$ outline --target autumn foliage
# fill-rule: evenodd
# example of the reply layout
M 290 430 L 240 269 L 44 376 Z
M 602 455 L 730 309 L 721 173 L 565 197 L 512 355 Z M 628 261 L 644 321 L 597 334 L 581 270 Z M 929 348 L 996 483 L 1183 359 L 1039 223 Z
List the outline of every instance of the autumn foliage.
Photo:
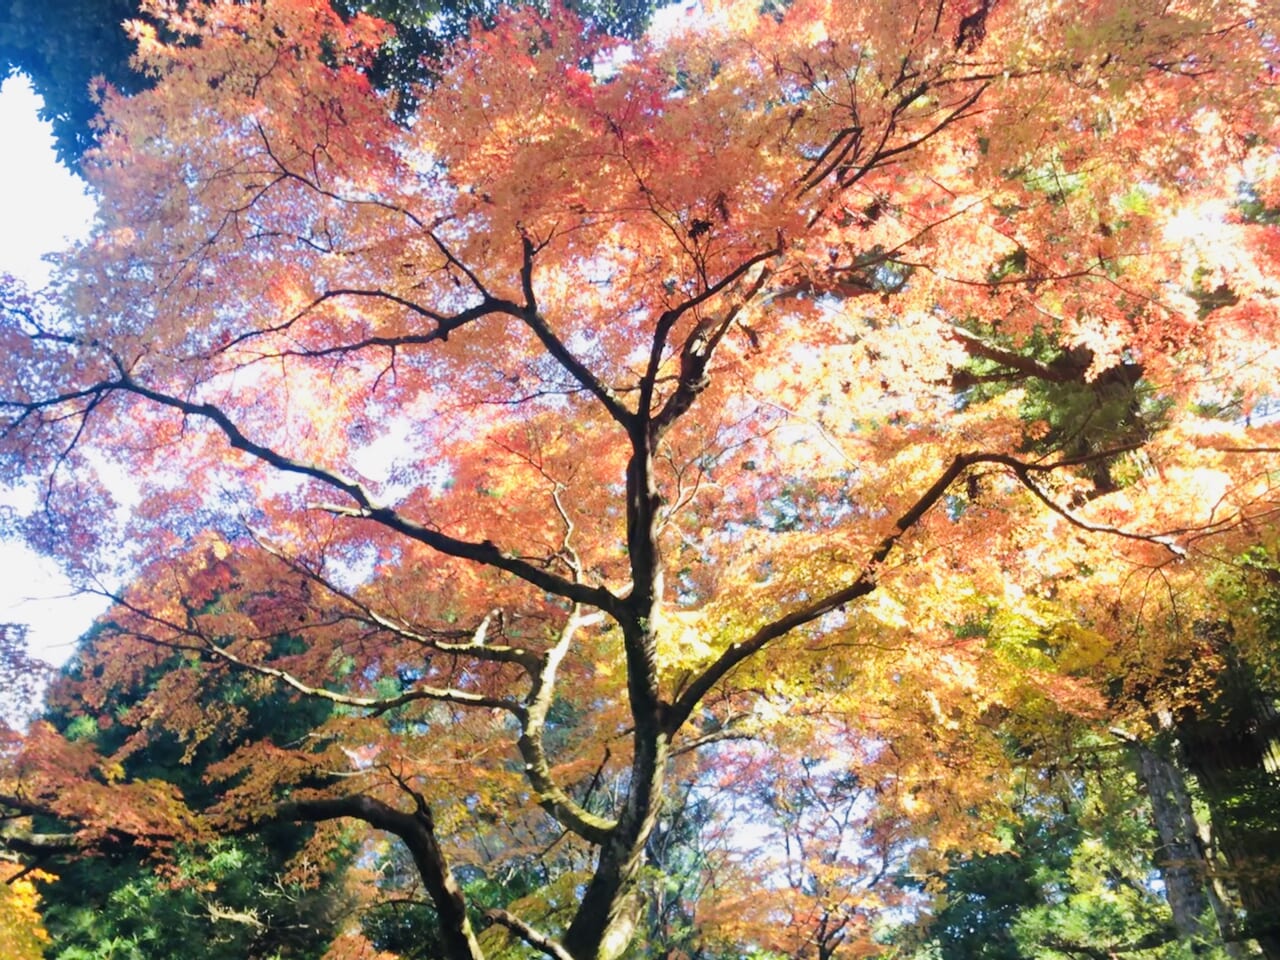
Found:
M 54 298 L 7 300 L 1 397 L 5 478 L 41 486 L 25 532 L 117 602 L 54 702 L 95 717 L 127 689 L 129 737 L 108 757 L 37 726 L 0 771 L 0 792 L 17 812 L 55 812 L 90 846 L 123 842 L 157 846 L 282 820 L 367 826 L 399 838 L 438 917 L 443 956 L 481 958 L 517 941 L 559 960 L 621 957 L 653 897 L 654 845 L 677 798 L 712 801 L 720 884 L 698 904 L 700 937 L 802 957 L 866 953 L 886 908 L 904 902 L 896 874 L 937 870 L 952 851 L 994 849 L 1009 762 L 998 727 L 1106 710 L 1101 679 L 1155 677 L 1214 601 L 1193 587 L 1247 544 L 1270 543 L 1277 427 L 1250 416 L 1278 379 L 1274 4 L 1129 0 L 877 3 L 709 1 L 661 35 L 628 45 L 589 35 L 568 11 L 510 13 L 451 52 L 407 125 L 357 68 L 388 36 L 382 24 L 302 0 L 222 1 L 162 13 L 174 39 L 138 26 L 139 64 L 159 78 L 153 91 L 107 99 L 93 177 L 103 203 L 94 237 L 65 258 Z M 161 738 L 224 745 L 198 802 L 129 775 L 129 757 Z M 303 738 L 247 736 L 247 701 L 279 693 L 332 706 Z M 476 907 L 458 877 L 497 876 L 536 861 L 546 882 L 514 901 Z M 372 948 L 352 929 L 348 954 Z
M 38 960 L 42 955 L 42 945 L 49 939 L 41 924 L 38 911 L 38 898 L 33 881 L 49 876 L 43 872 L 25 873 L 11 863 L 0 865 L 0 917 L 0 948 L 5 956 L 14 960 Z

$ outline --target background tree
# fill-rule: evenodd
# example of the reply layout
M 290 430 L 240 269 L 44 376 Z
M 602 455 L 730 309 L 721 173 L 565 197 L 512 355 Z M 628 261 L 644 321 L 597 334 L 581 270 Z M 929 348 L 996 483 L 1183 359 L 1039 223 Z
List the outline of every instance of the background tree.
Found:
M 147 845 L 112 843 L 103 857 L 68 860 L 42 885 L 43 917 L 51 942 L 46 955 L 61 960 L 187 957 L 196 942 L 207 958 L 318 958 L 324 955 L 356 903 L 343 892 L 343 876 L 352 852 L 340 843 L 330 856 L 317 856 L 307 846 L 312 830 L 281 823 L 259 837 L 200 838 L 176 847 L 164 870 Z M 108 690 L 92 718 L 73 694 L 86 669 L 94 669 L 96 638 L 110 634 L 107 626 L 88 634 L 52 691 L 44 719 L 72 742 L 93 744 L 96 751 L 120 759 L 109 777 L 163 780 L 178 786 L 193 807 L 209 801 L 203 775 L 212 763 L 224 759 L 238 737 L 263 737 L 284 745 L 302 738 L 331 708 L 318 702 L 294 703 L 273 688 L 232 676 L 201 691 L 201 702 L 191 705 L 206 715 L 208 724 L 196 743 L 170 735 L 146 736 L 137 707 L 175 664 L 160 662 L 136 677 L 139 687 L 120 685 Z
M 668 39 L 625 46 L 593 35 L 569 13 L 512 12 L 452 51 L 404 124 L 365 73 L 388 35 L 381 24 L 302 0 L 198 5 L 138 38 L 154 89 L 107 99 L 103 149 L 91 173 L 106 201 L 96 235 L 67 260 L 50 303 L 8 299 L 3 328 L 3 467 L 9 480 L 40 480 L 45 497 L 24 531 L 99 583 L 131 573 L 77 696 L 93 714 L 118 686 L 148 691 L 133 711 L 140 735 L 110 754 L 37 725 L 0 771 L 0 795 L 11 814 L 57 814 L 83 843 L 174 843 L 284 822 L 358 825 L 398 837 L 431 904 L 441 956 L 477 960 L 518 942 L 557 960 L 624 957 L 644 916 L 645 865 L 671 795 L 719 774 L 730 797 L 778 781 L 769 803 L 789 844 L 846 816 L 871 843 L 847 856 L 794 858 L 795 883 L 775 884 L 777 857 L 741 858 L 721 904 L 753 902 L 753 913 L 704 917 L 744 951 L 808 944 L 835 955 L 869 951 L 875 930 L 847 900 L 881 904 L 897 890 L 883 860 L 930 874 L 959 850 L 994 853 L 1010 763 L 998 722 L 1047 701 L 1082 716 L 1105 706 L 1090 678 L 1017 656 L 975 627 L 996 607 L 1036 619 L 1047 601 L 1067 607 L 1108 650 L 1209 605 L 1191 586 L 1275 511 L 1273 432 L 1203 415 L 1211 399 L 1251 404 L 1276 383 L 1274 226 L 1228 219 L 1242 183 L 1267 202 L 1275 192 L 1271 8 L 1247 18 L 1213 3 L 1081 5 L 925 3 L 909 9 L 800 0 L 779 11 L 726 1 Z M 198 747 L 223 715 L 200 707 L 234 675 L 333 707 L 298 740 L 251 735 L 206 770 L 205 798 L 123 769 L 130 752 L 167 737 Z M 477 863 L 518 862 L 548 830 L 564 836 L 542 888 L 479 913 L 464 886 Z M 1111 412 L 1109 438 L 1026 412 L 1046 383 Z M 976 357 L 1021 388 L 957 399 Z M 120 510 L 106 480 L 115 469 L 136 481 L 134 505 Z M 1152 676 L 1181 650 L 1182 634 L 1145 651 Z M 1204 309 L 1220 275 L 1234 294 Z M 1128 392 L 1160 398 L 1156 417 Z
M 1148 694 L 1158 712 L 1154 724 L 1178 761 L 1193 776 L 1197 795 L 1208 811 L 1202 829 L 1210 871 L 1225 890 L 1239 916 L 1225 919 L 1226 931 L 1256 940 L 1267 958 L 1280 956 L 1280 904 L 1275 893 L 1280 870 L 1280 785 L 1276 777 L 1276 760 L 1280 737 L 1275 680 L 1277 615 L 1273 551 L 1269 543 L 1248 549 L 1241 563 L 1214 579 L 1211 588 L 1222 600 L 1222 617 L 1190 625 L 1198 661 L 1194 669 L 1207 673 L 1197 697 L 1180 696 L 1180 684 L 1172 677 Z
M 1150 878 L 1166 855 L 1154 835 L 1151 812 L 1121 744 L 1098 744 L 1076 758 L 1087 762 L 1088 769 L 1027 772 L 1029 788 L 1009 828 L 1008 851 L 957 861 L 941 879 L 937 911 L 922 928 L 896 936 L 904 948 L 918 936 L 924 941 L 913 954 L 968 960 L 1019 960 L 1023 958 L 1124 957 L 1142 958 L 1229 957 L 1226 946 L 1198 923 L 1189 932 L 1177 929 L 1168 903 Z M 1213 914 L 1195 919 L 1214 924 Z
M 1167 660 L 1156 673 L 1125 663 L 1142 655 L 1148 635 L 1130 638 L 1139 646 L 1101 645 L 1093 632 L 1043 612 L 1038 621 L 997 615 L 984 628 L 1003 645 L 1015 644 L 1042 665 L 1050 657 L 1067 672 L 1091 671 L 1111 694 L 1105 714 L 1071 720 L 1051 713 L 1030 724 L 1025 709 L 1002 725 L 1016 756 L 1034 761 L 1022 780 L 1032 786 L 1031 798 L 1020 802 L 1012 856 L 1002 854 L 963 863 L 946 874 L 944 904 L 932 929 L 945 954 L 1040 956 L 1053 951 L 1071 954 L 1197 955 L 1268 956 L 1268 927 L 1275 912 L 1267 902 L 1275 865 L 1271 808 L 1278 798 L 1264 759 L 1272 735 L 1265 719 L 1274 700 L 1257 681 L 1276 652 L 1267 635 L 1272 610 L 1266 581 L 1248 573 L 1266 554 L 1254 551 L 1250 564 L 1223 566 L 1198 591 L 1187 586 L 1176 601 L 1207 613 L 1214 608 L 1223 619 L 1179 624 L 1161 617 L 1152 625 L 1184 652 Z M 1144 878 L 1159 874 L 1159 889 Z M 1092 891 L 1081 880 L 1101 880 Z M 1078 855 L 1087 870 L 1071 865 Z

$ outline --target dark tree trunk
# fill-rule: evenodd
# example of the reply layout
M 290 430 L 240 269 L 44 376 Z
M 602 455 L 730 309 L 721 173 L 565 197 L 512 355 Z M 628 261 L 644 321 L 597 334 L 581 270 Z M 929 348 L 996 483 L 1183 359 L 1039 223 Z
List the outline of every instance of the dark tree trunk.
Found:
M 1151 801 L 1153 823 L 1157 833 L 1159 845 L 1155 860 L 1161 872 L 1176 931 L 1182 940 L 1199 940 L 1202 934 L 1201 921 L 1211 905 L 1206 889 L 1208 871 L 1184 774 L 1171 760 L 1146 744 L 1134 742 L 1132 748 L 1136 759 L 1137 773 Z
M 1273 697 L 1261 690 L 1251 670 L 1234 663 L 1221 675 L 1216 698 L 1176 718 L 1175 732 L 1181 744 L 1188 768 L 1194 775 L 1210 812 L 1214 850 L 1226 864 L 1226 879 L 1237 894 L 1246 918 L 1240 934 L 1256 941 L 1268 960 L 1280 960 L 1280 779 L 1276 773 L 1276 751 L 1280 736 L 1280 717 Z

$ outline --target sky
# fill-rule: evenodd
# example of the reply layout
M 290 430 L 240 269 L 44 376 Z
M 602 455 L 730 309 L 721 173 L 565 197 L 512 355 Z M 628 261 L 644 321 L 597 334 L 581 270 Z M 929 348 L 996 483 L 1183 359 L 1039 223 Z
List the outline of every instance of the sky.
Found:
M 84 184 L 56 162 L 50 128 L 38 120 L 39 100 L 23 77 L 6 79 L 0 89 L 0 219 L 0 272 L 18 276 L 34 289 L 43 285 L 49 277 L 49 265 L 41 258 L 86 233 L 95 208 Z M 0 621 L 29 624 L 29 643 L 39 657 L 58 664 L 71 654 L 76 640 L 105 605 L 100 597 L 73 596 L 70 586 L 53 563 L 12 542 L 0 541 Z M 24 499 L 0 487 L 0 504 L 20 505 Z

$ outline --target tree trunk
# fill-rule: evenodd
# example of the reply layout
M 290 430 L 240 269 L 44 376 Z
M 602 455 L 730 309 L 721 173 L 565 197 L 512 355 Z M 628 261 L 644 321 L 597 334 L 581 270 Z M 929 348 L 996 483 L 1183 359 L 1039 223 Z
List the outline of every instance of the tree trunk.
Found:
M 1189 770 L 1193 773 L 1210 810 L 1213 844 L 1228 868 L 1227 880 L 1237 893 L 1246 917 L 1241 933 L 1257 942 L 1267 960 L 1280 960 L 1280 781 L 1275 772 L 1276 745 L 1280 737 L 1280 718 L 1273 698 L 1260 688 L 1250 669 L 1235 663 L 1221 675 L 1218 697 L 1177 718 L 1175 732 L 1182 746 Z
M 564 946 L 576 960 L 616 960 L 632 942 L 643 906 L 636 889 L 636 883 L 645 855 L 645 847 L 657 821 L 667 754 L 665 736 L 655 734 L 651 737 L 637 737 L 637 756 L 632 767 L 634 780 L 625 810 L 610 838 L 602 845 L 596 870 L 588 884 L 579 908 L 563 940 Z
M 615 613 L 622 629 L 629 704 L 634 725 L 631 775 L 623 811 L 599 850 L 597 866 L 562 943 L 574 960 L 616 960 L 631 944 L 643 907 L 636 888 L 647 842 L 658 819 L 667 764 L 669 736 L 663 725 L 667 708 L 659 696 L 656 625 L 662 603 L 662 568 L 658 544 L 661 499 L 655 478 L 653 453 L 658 441 L 658 429 L 649 418 L 653 380 L 642 391 L 639 406 L 642 415 L 628 426 L 633 449 L 626 476 L 628 548 L 632 586 L 624 607 Z
M 1131 746 L 1136 759 L 1138 775 L 1150 798 L 1153 821 L 1159 841 L 1156 860 L 1164 881 L 1166 894 L 1179 938 L 1185 941 L 1203 941 L 1202 920 L 1211 905 L 1206 891 L 1207 866 L 1183 772 L 1173 762 L 1145 744 L 1134 741 Z

